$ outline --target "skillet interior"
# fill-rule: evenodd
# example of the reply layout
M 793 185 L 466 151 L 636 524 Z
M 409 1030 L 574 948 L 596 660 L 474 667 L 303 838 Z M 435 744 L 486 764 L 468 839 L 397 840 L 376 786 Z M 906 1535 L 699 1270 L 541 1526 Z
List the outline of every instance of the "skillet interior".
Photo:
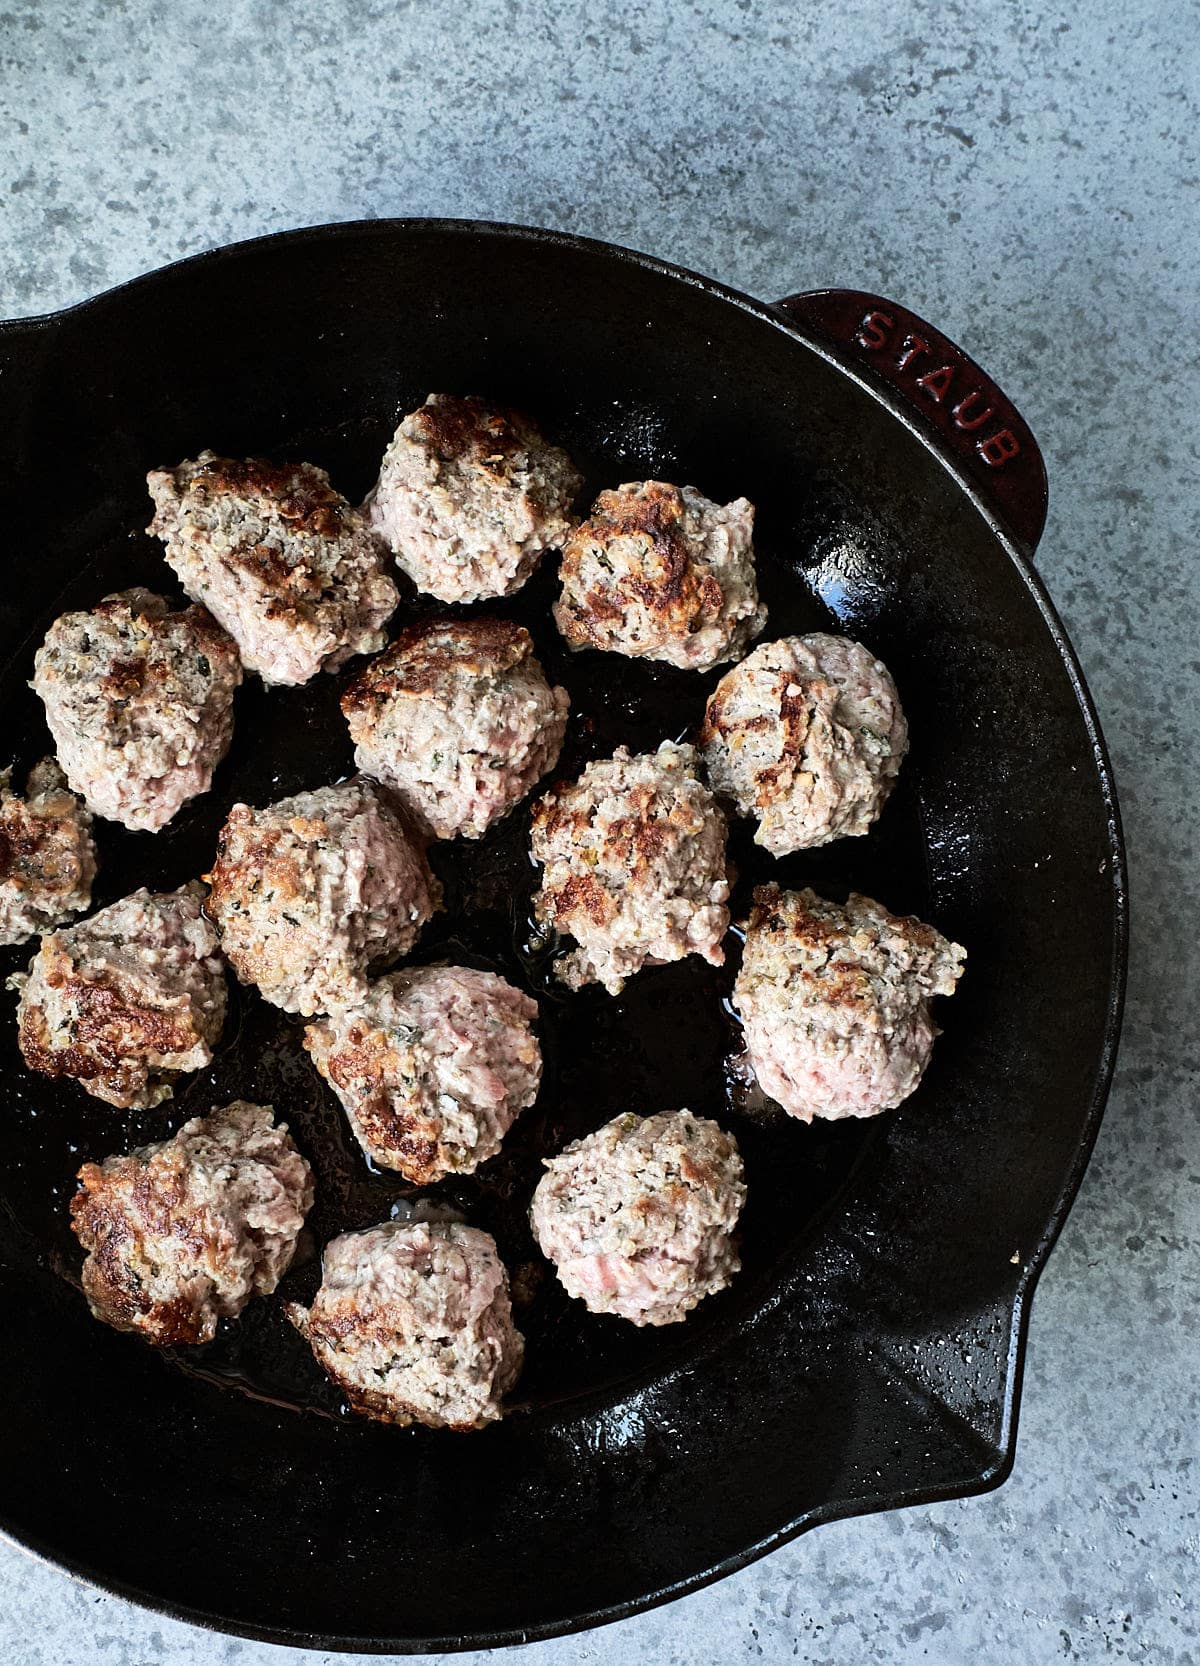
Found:
M 617 1003 L 595 991 L 565 1001 L 550 985 L 546 949 L 529 939 L 524 814 L 476 845 L 438 850 L 451 906 L 422 942 L 421 959 L 459 952 L 517 978 L 540 995 L 550 1070 L 542 1097 L 480 1177 L 442 1190 L 473 1220 L 494 1230 L 517 1277 L 530 1357 L 513 1419 L 477 1438 L 351 1425 L 273 1303 L 261 1303 L 209 1348 L 170 1363 L 90 1322 L 69 1279 L 78 1260 L 62 1220 L 78 1162 L 138 1143 L 235 1094 L 274 1101 L 319 1169 L 316 1241 L 402 1208 L 411 1188 L 368 1170 L 286 1019 L 243 993 L 215 1067 L 162 1111 L 128 1116 L 24 1075 L 6 1024 L 0 1128 L 0 1312 L 26 1343 L 0 1394 L 11 1435 L 2 1511 L 10 1531 L 108 1583 L 200 1619 L 292 1640 L 396 1647 L 477 1642 L 589 1622 L 736 1563 L 804 1520 L 992 1483 L 1010 1461 L 1014 1312 L 1091 1124 L 1110 1014 L 1115 924 L 1111 818 L 1078 694 L 1035 598 L 985 519 L 929 452 L 880 405 L 788 332 L 712 290 L 607 250 L 461 227 L 414 225 L 285 238 L 183 266 L 70 313 L 31 340 L 38 362 L 17 364 L 9 524 L 26 578 L 1 599 L 7 751 L 25 766 L 47 745 L 36 702 L 24 688 L 35 644 L 55 613 L 136 581 L 169 589 L 156 545 L 145 537 L 144 469 L 201 448 L 312 458 L 353 498 L 364 490 L 396 417 L 433 387 L 481 391 L 528 406 L 587 469 L 589 488 L 652 474 L 754 499 L 770 634 L 837 623 L 866 639 L 896 673 L 915 737 L 901 787 L 872 836 L 776 864 L 736 837 L 740 900 L 767 873 L 840 895 L 851 885 L 931 918 L 972 953 L 925 1085 L 899 1114 L 861 1126 L 806 1129 L 741 1102 L 724 1065 L 737 1037 L 720 1005 L 733 977 L 690 964 L 642 975 Z M 741 1280 L 679 1328 L 653 1334 L 582 1315 L 543 1271 L 523 1221 L 540 1154 L 622 1109 L 681 1105 L 722 1118 L 742 1142 L 751 1180 Z M 207 866 L 223 811 L 237 796 L 261 803 L 345 773 L 350 758 L 333 678 L 298 692 L 242 691 L 234 748 L 210 795 L 154 839 L 101 827 L 100 905 L 141 883 L 173 885 Z M 547 617 L 550 572 L 503 610 L 531 624 L 549 671 L 571 689 L 574 716 L 564 772 L 622 742 L 643 747 L 693 726 L 713 679 L 561 651 Z M 305 1294 L 318 1276 L 313 1252 L 284 1287 Z

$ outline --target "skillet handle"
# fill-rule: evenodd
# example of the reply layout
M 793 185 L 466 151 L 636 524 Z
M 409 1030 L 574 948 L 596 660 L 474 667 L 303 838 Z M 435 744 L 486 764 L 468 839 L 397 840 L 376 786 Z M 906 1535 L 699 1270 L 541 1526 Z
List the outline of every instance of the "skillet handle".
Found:
M 789 320 L 833 348 L 838 358 L 856 367 L 863 366 L 898 393 L 932 437 L 944 458 L 976 491 L 1028 555 L 1035 550 L 1045 525 L 1048 493 L 1044 463 L 1034 435 L 1009 399 L 975 362 L 944 335 L 903 306 L 865 292 L 836 289 L 791 295 L 774 305 Z

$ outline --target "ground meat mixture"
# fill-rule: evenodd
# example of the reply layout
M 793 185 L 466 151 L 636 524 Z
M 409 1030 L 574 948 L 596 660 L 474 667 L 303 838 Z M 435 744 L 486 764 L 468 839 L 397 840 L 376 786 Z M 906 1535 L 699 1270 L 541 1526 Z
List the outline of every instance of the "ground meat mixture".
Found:
M 36 657 L 32 686 L 43 701 L 60 762 L 72 790 L 80 794 L 94 813 L 134 830 L 156 831 L 170 821 L 186 801 L 209 790 L 214 769 L 227 751 L 233 731 L 233 694 L 243 678 L 235 644 L 202 606 L 173 611 L 166 598 L 136 588 L 106 598 L 92 610 L 65 614 L 55 621 Z
M 666 662 L 687 669 L 703 670 L 740 656 L 766 623 L 766 612 L 758 600 L 752 541 L 754 507 L 744 498 L 721 507 L 690 487 L 645 480 L 600 493 L 587 520 L 573 531 L 563 548 L 561 596 L 553 611 L 560 631 L 572 648 L 592 647 Z
M 287 1312 L 311 1346 L 317 1361 L 359 1414 L 398 1426 L 419 1422 L 435 1428 L 476 1429 L 502 1416 L 502 1396 L 515 1384 L 523 1360 L 523 1340 L 512 1323 L 507 1275 L 492 1238 L 486 1232 L 456 1223 L 394 1222 L 337 1238 L 325 1249 L 322 1284 L 308 1311 L 292 1303 Z
M 16 945 L 88 909 L 96 866 L 96 853 L 91 833 L 92 817 L 81 800 L 66 789 L 64 775 L 54 759 L 45 757 L 30 773 L 24 798 L 11 790 L 11 770 L 0 771 L 0 946 Z
M 542 1069 L 540 1048 L 530 1026 L 539 1013 L 535 1002 L 496 974 L 457 966 L 433 966 L 393 973 L 373 984 L 362 1004 L 306 1028 L 305 1045 L 342 1104 L 365 1154 L 380 1167 L 397 1170 L 415 1184 L 431 1184 L 450 1174 L 469 1174 L 496 1152 L 516 1116 L 536 1100 Z
M 231 460 L 206 451 L 173 469 L 151 471 L 147 482 L 157 510 L 148 531 L 164 539 L 166 559 L 190 597 L 204 604 L 237 643 L 243 664 L 270 685 L 305 684 L 321 669 L 336 670 L 355 654 L 376 652 L 386 640 L 382 628 L 398 604 L 398 589 L 383 568 L 387 556 L 360 516 L 332 486 L 325 471 L 308 463 L 276 465 L 261 459 Z
M 547 1171 L 535 1191 L 531 1212 L 534 1234 L 567 1291 L 594 1312 L 615 1314 L 640 1326 L 678 1323 L 706 1296 L 726 1287 L 740 1266 L 732 1236 L 746 1197 L 742 1163 L 735 1140 L 715 1123 L 683 1111 L 646 1117 L 624 1114 L 544 1163 Z
M 154 894 L 142 889 L 79 923 L 44 936 L 27 974 L 8 980 L 20 992 L 18 1044 L 28 1067 L 50 1077 L 72 1076 L 90 1094 L 120 1108 L 150 1108 L 171 1097 L 177 1076 L 208 1067 L 223 1025 L 227 990 L 215 933 L 202 912 L 203 888 L 193 883 L 176 892 Z
M 219 1319 L 236 1317 L 253 1296 L 272 1293 L 291 1262 L 298 1237 L 313 1200 L 313 1175 L 283 1125 L 274 1125 L 271 1108 L 239 1101 L 186 1123 L 172 1139 L 80 1168 L 81 1188 L 71 1201 L 71 1226 L 87 1254 L 82 1273 L 82 1287 L 95 1317 L 119 1330 L 135 1332 L 157 1346 L 203 1343 L 213 1339 Z
M 806 890 L 788 893 L 770 884 L 756 890 L 733 1000 L 744 1025 L 748 1058 L 764 1091 L 798 1119 L 868 1117 L 899 1105 L 919 1084 L 938 1032 L 930 1017 L 929 998 L 953 993 L 967 952 L 915 918 L 893 916 L 872 899 L 852 893 L 844 909 Z
M 398 565 L 420 590 L 452 604 L 511 594 L 526 582 L 546 549 L 560 547 L 571 525 L 570 508 L 583 480 L 565 452 L 545 440 L 533 421 L 515 411 L 491 406 L 478 397 L 431 394 L 423 406 L 403 418 L 383 459 L 379 479 L 363 506 L 371 525 L 394 553 Z
M 756 841 L 777 856 L 869 831 L 891 791 L 908 746 L 907 727 L 894 682 L 884 665 L 860 644 L 845 637 L 816 633 L 761 645 L 723 678 L 709 698 L 700 742 L 711 786 L 734 801 L 740 814 L 759 819 Z
M 405 630 L 387 651 L 360 671 L 342 698 L 360 769 L 392 786 L 419 824 L 437 838 L 477 838 L 518 803 L 557 761 L 565 733 L 569 701 L 565 689 L 549 686 L 526 629 L 507 620 L 479 616 L 471 619 L 428 619 Z
M 225 953 L 242 982 L 254 984 L 271 1004 L 308 1016 L 350 1006 L 366 997 L 368 968 L 406 953 L 441 902 L 440 886 L 431 873 L 422 850 L 381 788 L 361 775 L 346 782 L 290 797 L 260 810 L 235 803 L 219 836 L 209 907 Z
M 533 806 L 531 853 L 545 867 L 533 907 L 539 924 L 573 936 L 579 948 L 558 962 L 558 976 L 571 988 L 598 981 L 616 995 L 629 976 L 648 964 L 662 964 L 695 953 L 717 966 L 723 962 L 722 940 L 729 925 L 725 816 L 697 775 L 695 749 L 666 742 L 655 753 L 635 755 L 620 747 L 613 758 L 589 764 L 578 781 L 553 788 Z

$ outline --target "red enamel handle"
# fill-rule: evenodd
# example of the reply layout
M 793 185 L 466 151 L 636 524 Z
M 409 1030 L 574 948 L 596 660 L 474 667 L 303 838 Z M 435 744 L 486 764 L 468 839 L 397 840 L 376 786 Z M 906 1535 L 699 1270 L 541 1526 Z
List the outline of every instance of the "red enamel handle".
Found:
M 944 335 L 903 306 L 862 291 L 824 290 L 790 296 L 775 304 L 787 319 L 836 349 L 838 356 L 855 365 L 864 365 L 899 394 L 931 434 L 957 472 L 968 479 L 988 507 L 1029 554 L 1035 549 L 1045 525 L 1048 494 L 1044 463 L 1034 435 L 1009 399 L 975 362 Z

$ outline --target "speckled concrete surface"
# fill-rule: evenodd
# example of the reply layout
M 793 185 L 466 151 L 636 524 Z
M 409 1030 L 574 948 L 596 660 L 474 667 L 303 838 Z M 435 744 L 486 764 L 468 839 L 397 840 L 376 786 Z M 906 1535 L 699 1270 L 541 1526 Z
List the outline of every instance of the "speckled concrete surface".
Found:
M 0 316 L 47 310 L 191 251 L 284 226 L 360 216 L 431 213 L 510 219 L 589 232 L 679 260 L 764 296 L 835 281 L 894 294 L 962 340 L 1016 397 L 1044 444 L 1053 502 L 1039 561 L 1078 645 L 1112 743 L 1131 845 L 1136 903 L 1132 996 L 1119 1080 L 1085 1187 L 1036 1300 L 1015 1478 L 990 1498 L 825 1528 L 701 1595 L 606 1631 L 523 1651 L 530 1666 L 796 1660 L 830 1666 L 1129 1660 L 1181 1666 L 1200 1655 L 1200 1344 L 1200 1094 L 1196 1093 L 1198 643 L 1196 345 L 1198 339 L 1195 13 L 1171 0 L 965 4 L 963 0 L 810 5 L 622 0 L 576 7 L 545 0 L 326 0 L 320 7 L 264 1 L 11 0 L 0 16 L 0 185 L 4 238 Z M 0 1659 L 15 1666 L 259 1666 L 315 1658 L 210 1636 L 99 1596 L 1 1547 Z

